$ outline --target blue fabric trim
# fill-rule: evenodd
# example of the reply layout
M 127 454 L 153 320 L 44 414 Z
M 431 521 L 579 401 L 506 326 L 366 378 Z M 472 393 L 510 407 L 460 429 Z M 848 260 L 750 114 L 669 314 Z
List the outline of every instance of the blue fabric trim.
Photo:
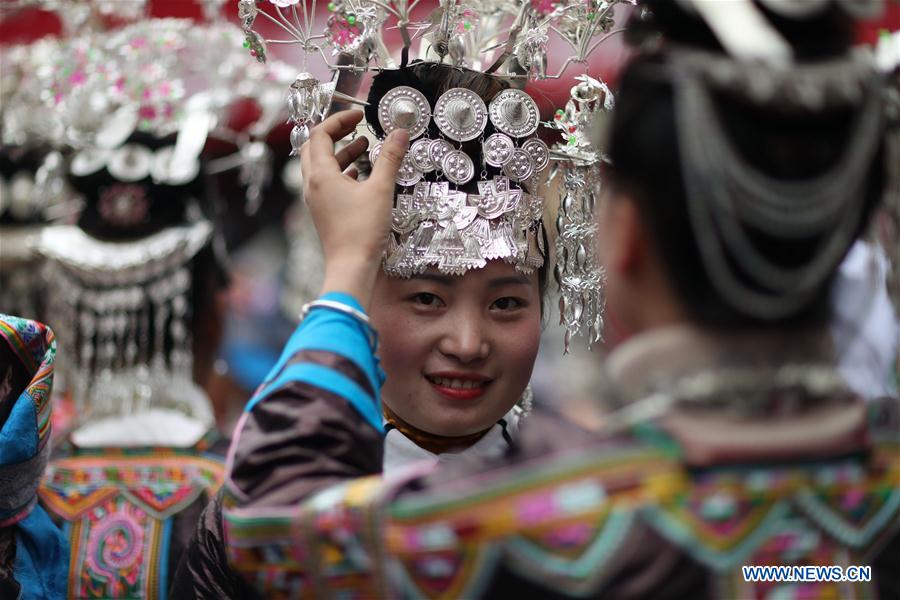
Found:
M 14 577 L 21 587 L 21 599 L 26 600 L 61 600 L 65 598 L 68 578 L 70 551 L 68 541 L 54 524 L 42 507 L 36 506 L 26 518 L 16 524 L 16 553 Z
M 163 526 L 161 534 L 161 542 L 158 560 L 158 571 L 159 575 L 158 596 L 158 600 L 166 600 L 167 596 L 169 582 L 168 581 L 168 569 L 172 524 L 173 518 L 170 517 L 163 522 Z
M 284 386 L 295 382 L 306 383 L 317 387 L 340 396 L 347 400 L 376 431 L 383 432 L 383 422 L 379 397 L 373 398 L 360 386 L 354 381 L 343 374 L 328 367 L 316 364 L 306 363 L 290 365 L 276 380 L 265 385 L 250 401 L 245 410 L 249 411 L 262 400 Z
M 334 310 L 317 309 L 311 311 L 291 336 L 277 362 L 244 409 L 249 412 L 261 399 L 294 380 L 310 384 L 344 397 L 377 431 L 382 431 L 382 418 L 380 410 L 380 389 L 385 377 L 384 373 L 370 343 L 370 328 L 351 316 Z M 375 393 L 374 399 L 353 380 L 330 368 L 319 365 L 301 363 L 285 367 L 297 352 L 308 351 L 328 351 L 353 362 L 365 375 Z M 342 303 L 362 312 L 362 307 L 351 295 L 341 292 L 329 292 L 320 298 Z
M 354 362 L 366 375 L 373 389 L 379 390 L 383 381 L 383 375 L 374 356 L 374 349 L 370 347 L 367 327 L 351 316 L 336 311 L 319 308 L 312 310 L 298 327 L 287 343 L 278 361 L 264 381 L 264 386 L 277 376 L 295 353 L 304 350 L 322 350 L 332 352 Z M 357 310 L 362 311 L 361 305 L 348 294 L 337 292 L 330 292 L 320 298 L 344 303 Z

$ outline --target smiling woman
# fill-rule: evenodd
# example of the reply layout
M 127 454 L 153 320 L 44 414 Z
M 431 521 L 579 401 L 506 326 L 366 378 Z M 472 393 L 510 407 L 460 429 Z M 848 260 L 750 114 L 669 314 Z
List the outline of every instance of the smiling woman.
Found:
M 532 100 L 500 78 L 430 62 L 376 75 L 369 96 L 368 124 L 385 140 L 369 150 L 375 166 L 369 179 L 358 183 L 353 161 L 367 149 L 365 139 L 354 140 L 335 153 L 334 143 L 353 131 L 363 115 L 340 112 L 317 126 L 301 154 L 306 198 L 322 244 L 326 271 L 321 297 L 303 309 L 305 317 L 238 424 L 232 449 L 232 477 L 224 508 L 261 486 L 276 494 L 299 498 L 339 480 L 381 473 L 389 483 L 402 480 L 409 467 L 446 463 L 485 464 L 511 450 L 531 400 L 528 385 L 539 347 L 546 273 L 542 199 L 528 192 L 527 180 L 537 180 L 540 169 L 525 155 L 526 173 L 492 165 L 491 144 L 478 142 L 498 135 L 494 128 L 525 138 L 538 118 L 527 111 Z M 248 597 L 249 589 L 227 565 L 222 499 L 210 504 L 176 576 L 174 597 Z
M 387 425 L 384 466 L 386 474 L 412 460 L 429 458 L 446 462 L 462 454 L 481 456 L 503 450 L 517 430 L 523 406 L 516 403 L 528 393 L 527 387 L 538 348 L 540 333 L 540 291 L 537 273 L 522 275 L 510 264 L 496 260 L 460 276 L 443 275 L 433 269 L 405 280 L 380 273 L 374 288 L 370 313 L 373 325 L 381 334 L 381 361 L 387 375 L 381 394 Z
M 383 467 L 386 475 L 413 461 L 445 462 L 493 457 L 509 448 L 530 398 L 529 381 L 539 345 L 545 266 L 543 252 L 523 252 L 498 240 L 494 232 L 520 227 L 523 241 L 530 240 L 540 250 L 544 245 L 540 214 L 524 228 L 517 224 L 522 216 L 507 208 L 534 198 L 499 166 L 492 166 L 490 139 L 504 136 L 510 125 L 496 115 L 504 114 L 514 121 L 529 99 L 516 104 L 508 98 L 521 99 L 522 93 L 509 88 L 508 79 L 421 62 L 406 69 L 382 72 L 373 79 L 366 116 L 369 126 L 379 135 L 403 125 L 415 139 L 400 169 L 386 257 L 372 289 L 370 320 L 380 336 L 380 358 L 387 377 L 381 391 L 386 432 Z M 472 174 L 454 177 L 451 163 L 423 157 L 441 147 L 472 168 Z M 467 201 L 470 212 L 467 217 L 442 218 L 441 211 L 453 206 L 459 196 Z M 405 180 L 404 167 L 408 161 L 422 171 Z M 370 153 L 378 161 L 378 145 Z M 453 191 L 443 182 L 446 177 L 453 185 Z M 483 172 L 474 176 L 474 164 Z

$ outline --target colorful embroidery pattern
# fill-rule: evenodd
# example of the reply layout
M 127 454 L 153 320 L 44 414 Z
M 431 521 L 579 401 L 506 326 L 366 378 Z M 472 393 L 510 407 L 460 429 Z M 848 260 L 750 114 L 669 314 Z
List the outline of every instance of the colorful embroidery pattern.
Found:
M 92 507 L 72 524 L 70 537 L 72 561 L 70 570 L 69 595 L 78 598 L 155 598 L 166 580 L 166 555 L 159 550 L 168 543 L 170 521 L 161 522 L 120 495 L 110 498 Z
M 168 583 L 168 550 L 173 516 L 199 499 L 208 498 L 216 493 L 224 478 L 224 465 L 214 458 L 172 449 L 117 450 L 100 453 L 81 454 L 52 461 L 38 495 L 48 511 L 68 523 L 72 557 L 68 596 L 80 598 L 158 598 L 165 593 Z
M 606 574 L 635 525 L 650 527 L 707 567 L 726 597 L 763 597 L 774 590 L 793 598 L 808 592 L 843 595 L 855 592 L 842 583 L 776 590 L 773 585 L 744 583 L 739 571 L 742 564 L 866 564 L 867 553 L 884 537 L 900 530 L 900 465 L 893 459 L 900 450 L 896 442 L 877 446 L 867 459 L 780 468 L 717 469 L 690 474 L 669 454 L 640 446 L 572 456 L 563 464 L 555 460 L 521 466 L 497 479 L 474 478 L 440 494 L 418 493 L 387 504 L 390 494 L 379 488 L 376 479 L 366 479 L 366 492 L 351 499 L 348 485 L 326 490 L 278 519 L 238 509 L 226 509 L 227 537 L 240 540 L 240 550 L 231 554 L 232 563 L 269 597 L 312 597 L 322 584 L 332 593 L 345 592 L 349 598 L 384 594 L 386 581 L 390 596 L 436 598 L 477 597 L 501 564 L 525 579 L 579 598 L 602 592 Z
M 24 368 L 31 377 L 26 387 L 14 401 L 12 411 L 4 423 L 0 424 L 0 440 L 3 450 L 0 462 L 7 469 L 17 470 L 15 476 L 8 472 L 2 485 L 16 487 L 13 503 L 5 496 L 13 490 L 0 490 L 6 501 L 0 512 L 0 527 L 8 527 L 26 518 L 36 503 L 33 493 L 49 452 L 48 442 L 51 430 L 50 420 L 52 412 L 50 397 L 53 381 L 56 344 L 54 333 L 43 324 L 26 319 L 0 314 L 0 345 L 6 345 L 18 358 Z
M 34 374 L 24 393 L 30 397 L 36 408 L 39 445 L 43 445 L 50 434 L 50 419 L 51 411 L 50 392 L 52 384 L 56 349 L 55 336 L 51 329 L 40 323 L 26 319 L 0 314 L 0 338 L 6 341 L 27 368 Z

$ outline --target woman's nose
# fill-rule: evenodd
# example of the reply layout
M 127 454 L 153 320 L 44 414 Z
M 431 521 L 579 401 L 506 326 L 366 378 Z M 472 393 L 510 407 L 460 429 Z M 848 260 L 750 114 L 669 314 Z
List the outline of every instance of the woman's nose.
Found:
M 439 343 L 438 348 L 443 354 L 453 357 L 462 363 L 470 363 L 487 358 L 491 350 L 485 325 L 480 318 L 468 314 L 464 314 L 448 323 L 448 328 Z

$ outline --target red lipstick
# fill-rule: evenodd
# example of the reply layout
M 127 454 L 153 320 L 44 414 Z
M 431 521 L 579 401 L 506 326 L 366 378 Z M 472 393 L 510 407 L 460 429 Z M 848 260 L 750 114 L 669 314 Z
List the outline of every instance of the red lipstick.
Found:
M 488 377 L 475 373 L 447 372 L 440 372 L 426 375 L 426 378 L 434 389 L 439 393 L 445 397 L 452 400 L 473 400 L 482 396 L 492 380 Z M 443 380 L 453 379 L 463 381 L 469 381 L 477 383 L 478 385 L 466 388 L 452 387 Z

